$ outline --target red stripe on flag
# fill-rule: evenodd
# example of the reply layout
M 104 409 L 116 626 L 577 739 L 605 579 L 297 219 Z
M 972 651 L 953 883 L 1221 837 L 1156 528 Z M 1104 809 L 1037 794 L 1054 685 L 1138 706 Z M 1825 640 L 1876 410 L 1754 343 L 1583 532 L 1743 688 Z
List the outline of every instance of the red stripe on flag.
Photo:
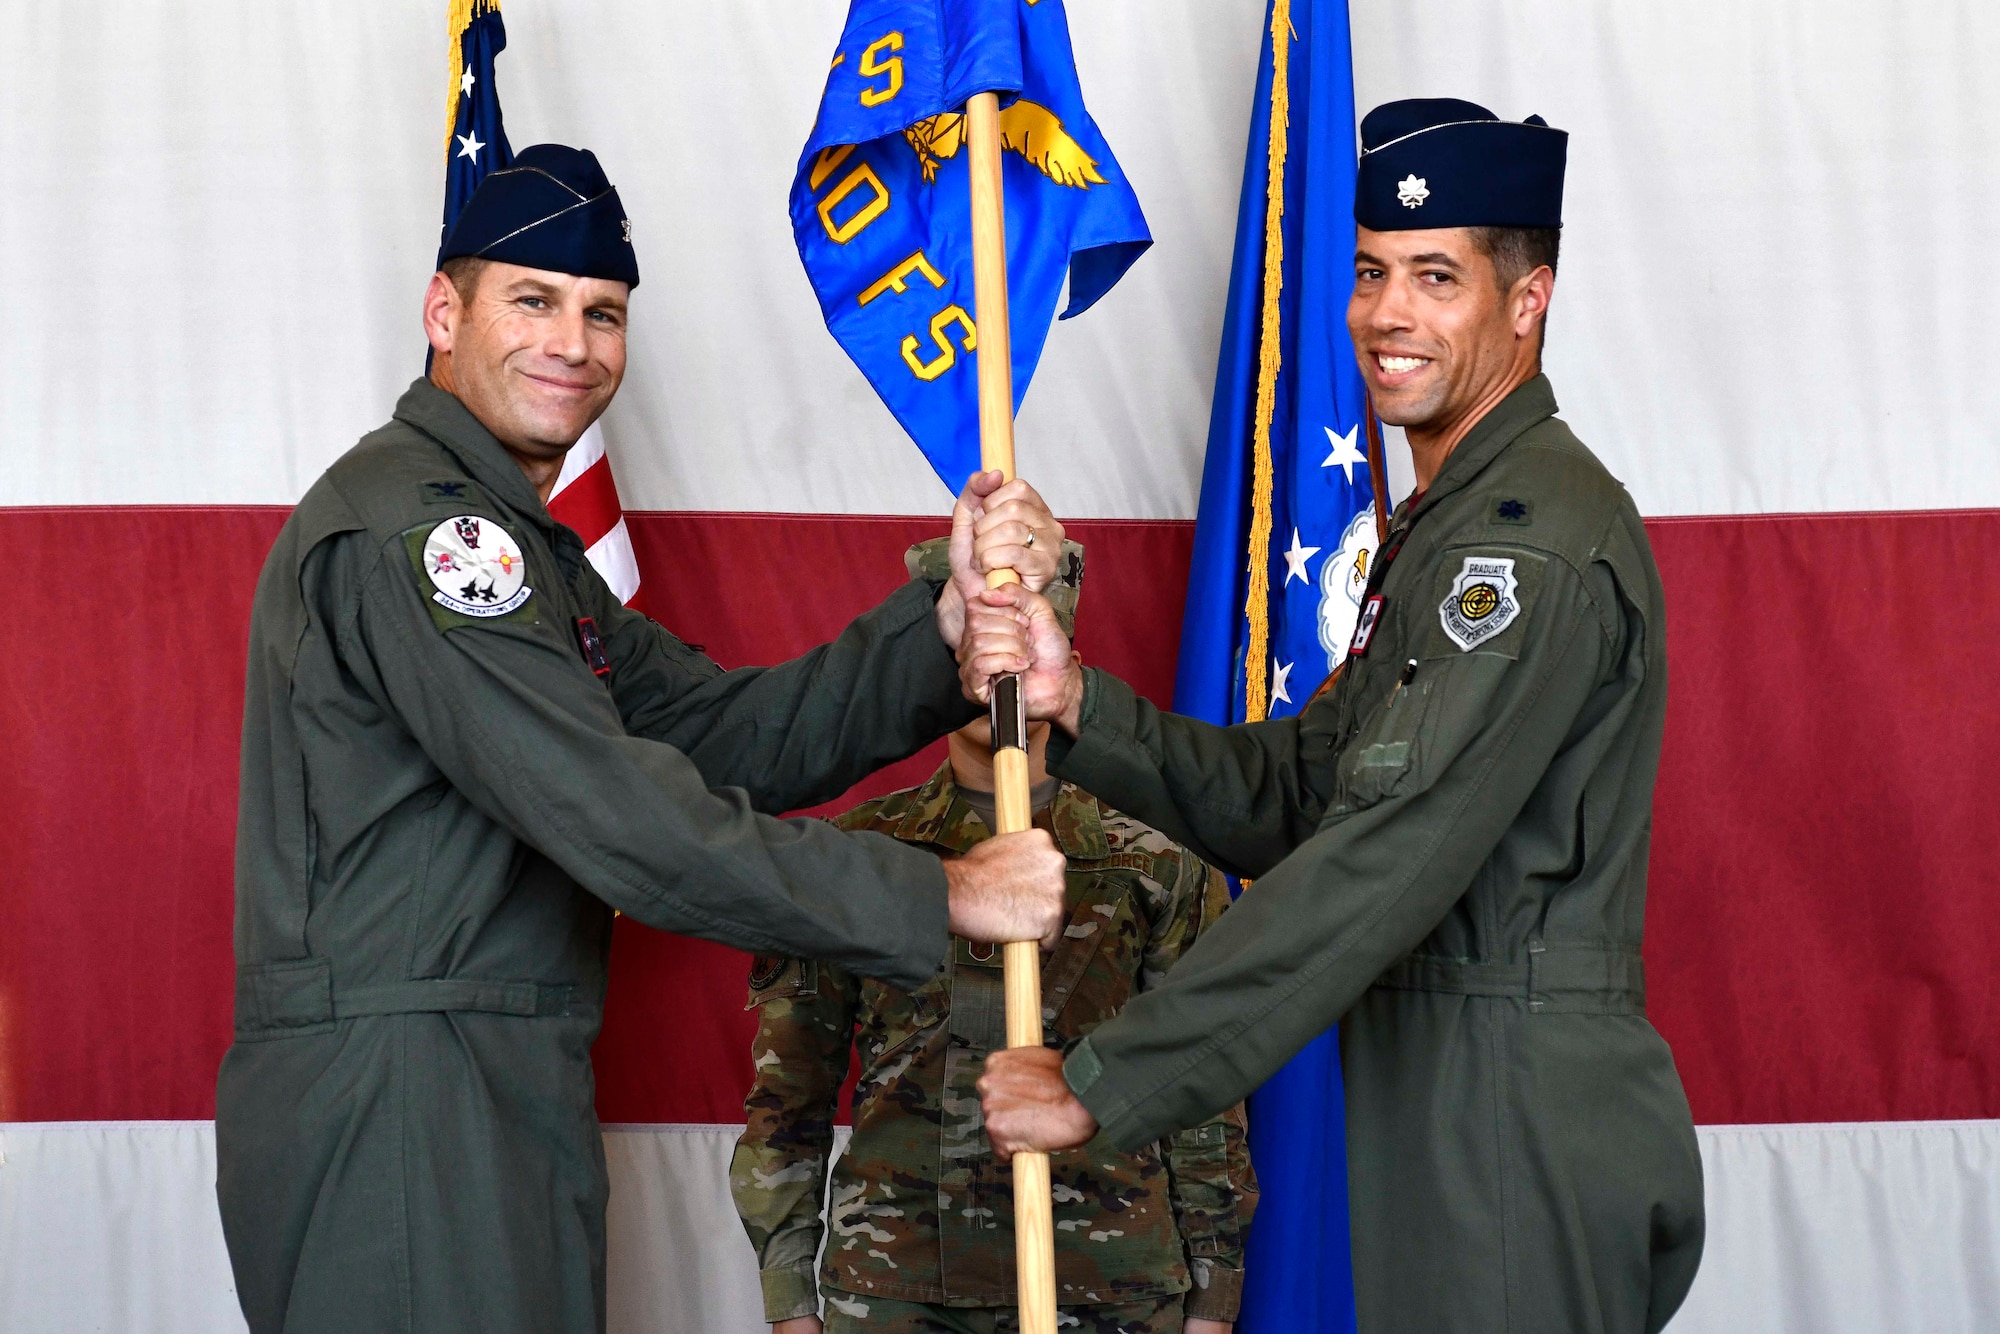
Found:
M 1992 893 L 1987 827 L 2000 776 L 2000 715 L 1981 693 L 2000 650 L 2000 512 L 1670 520 L 1650 525 L 1668 588 L 1672 673 L 1648 916 L 1651 1014 L 1674 1048 L 1698 1121 L 1796 1122 L 2000 1116 L 1999 897 Z M 230 1033 L 232 850 L 244 646 L 251 589 L 284 511 L 251 507 L 0 510 L 13 599 L 0 639 L 0 1120 L 203 1118 L 212 1115 L 213 1075 Z M 824 637 L 900 579 L 902 545 L 941 530 L 937 520 L 638 514 L 628 516 L 648 590 L 666 622 L 728 664 L 777 660 Z M 614 944 L 613 1000 L 598 1051 L 599 1109 L 616 1121 L 732 1121 L 747 1077 L 742 955 L 621 923 Z M 1158 699 L 1169 692 L 1191 531 L 1185 523 L 1071 524 L 1091 551 L 1078 637 L 1086 658 L 1129 674 Z M 877 777 L 875 786 L 911 781 L 922 761 Z
M 2000 640 L 2000 511 L 1673 519 L 1648 523 L 1669 600 L 1669 713 L 1655 815 L 1646 947 L 1651 1018 L 1671 1042 L 1700 1122 L 1841 1121 L 2000 1117 L 2000 907 L 1992 839 L 2000 780 L 2000 712 L 1991 689 Z
M 593 546 L 615 527 L 622 515 L 620 502 L 608 457 L 601 456 L 564 489 L 550 498 L 548 506 L 550 515 L 576 532 L 586 548 Z

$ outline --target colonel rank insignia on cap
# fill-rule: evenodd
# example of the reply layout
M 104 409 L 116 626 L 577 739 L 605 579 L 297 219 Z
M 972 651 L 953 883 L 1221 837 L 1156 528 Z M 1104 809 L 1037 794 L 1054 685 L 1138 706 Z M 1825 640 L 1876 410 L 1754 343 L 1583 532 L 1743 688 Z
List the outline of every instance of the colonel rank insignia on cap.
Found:
M 1568 133 L 1550 127 L 1537 115 L 1519 123 L 1502 121 L 1485 107 L 1455 99 L 1411 99 L 1378 106 L 1361 121 L 1362 152 L 1356 182 L 1355 221 L 1374 232 L 1471 227 L 1560 228 Z
M 472 195 L 442 243 L 437 260 L 439 267 L 452 258 L 473 257 L 549 271 L 621 282 L 635 288 L 639 281 L 629 224 L 618 195 L 592 152 L 551 143 L 524 148 L 508 167 L 490 172 Z

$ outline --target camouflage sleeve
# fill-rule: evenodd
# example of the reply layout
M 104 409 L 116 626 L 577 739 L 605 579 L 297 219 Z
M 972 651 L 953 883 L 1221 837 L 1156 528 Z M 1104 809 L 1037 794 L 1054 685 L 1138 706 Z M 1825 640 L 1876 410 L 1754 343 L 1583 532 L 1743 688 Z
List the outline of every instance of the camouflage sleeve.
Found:
M 1244 1248 L 1259 1192 L 1248 1149 L 1246 1112 L 1240 1103 L 1207 1122 L 1178 1133 L 1162 1144 L 1169 1172 L 1171 1197 L 1193 1285 L 1186 1302 L 1186 1317 L 1232 1322 L 1238 1317 L 1244 1281 Z M 1151 986 L 1231 902 L 1224 876 L 1182 849 L 1184 864 L 1164 921 L 1155 924 L 1143 981 Z
M 753 1043 L 754 1083 L 745 1101 L 746 1127 L 731 1158 L 730 1187 L 736 1208 L 757 1256 L 767 1321 L 818 1314 L 816 1260 L 824 1230 L 822 1210 L 840 1088 L 847 1073 L 859 987 L 852 973 L 820 961 L 758 957 L 752 965 L 749 1005 L 758 1011 L 759 1027 Z

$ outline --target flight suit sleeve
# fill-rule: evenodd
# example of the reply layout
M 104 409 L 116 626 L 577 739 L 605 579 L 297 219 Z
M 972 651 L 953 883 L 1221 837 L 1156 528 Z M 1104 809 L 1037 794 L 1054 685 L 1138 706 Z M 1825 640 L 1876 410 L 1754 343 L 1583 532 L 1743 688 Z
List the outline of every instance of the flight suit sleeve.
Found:
M 1566 563 L 1551 558 L 1523 615 L 1523 633 L 1467 652 L 1432 634 L 1413 678 L 1360 720 L 1360 730 L 1334 757 L 1340 799 L 1320 829 L 1260 877 L 1157 987 L 1145 992 L 1071 1051 L 1064 1077 L 1119 1148 L 1128 1150 L 1203 1120 L 1244 1097 L 1345 1012 L 1389 965 L 1418 945 L 1462 894 L 1524 805 L 1586 706 L 1625 656 L 1612 640 L 1620 620 L 1614 582 L 1602 566 L 1591 566 L 1591 585 Z M 1156 726 L 1111 742 L 1130 756 L 1147 756 L 1165 793 L 1197 791 L 1199 780 L 1178 771 L 1193 759 L 1192 749 L 1172 745 L 1173 730 Z M 1281 792 L 1248 784 L 1229 798 L 1240 805 L 1255 790 L 1278 802 Z
M 759 1017 L 753 1048 L 754 1083 L 745 1101 L 746 1126 L 730 1162 L 730 1189 L 738 1214 L 757 1256 L 766 1320 L 772 1322 L 819 1313 L 816 1261 L 825 1230 L 822 1207 L 832 1154 L 836 1111 L 849 1060 L 859 1001 L 859 987 L 852 973 L 810 960 L 757 957 L 752 966 L 749 1003 Z
M 879 768 L 907 757 L 981 713 L 962 693 L 955 659 L 937 633 L 934 608 L 940 584 L 920 578 L 904 583 L 875 608 L 855 619 L 836 639 L 781 665 L 724 670 L 643 614 L 623 607 L 592 569 L 579 575 L 603 634 L 611 690 L 628 733 L 672 745 L 688 756 L 710 786 L 744 788 L 754 809 L 774 814 L 831 800 Z
M 362 561 L 352 620 L 341 628 L 343 655 L 357 673 L 376 677 L 377 690 L 431 763 L 479 810 L 555 862 L 590 892 L 643 923 L 758 953 L 828 959 L 906 989 L 920 985 L 941 967 L 947 948 L 947 884 L 938 859 L 877 834 L 845 833 L 814 819 L 781 820 L 759 813 L 741 788 L 714 788 L 692 760 L 676 746 L 628 734 L 614 698 L 576 649 L 574 627 L 540 611 L 532 597 L 512 612 L 476 620 L 432 607 L 400 538 L 369 552 L 367 534 L 353 534 L 350 559 Z
M 1245 1247 L 1259 1192 L 1247 1145 L 1247 1118 L 1240 1102 L 1200 1125 L 1177 1132 L 1161 1144 L 1169 1176 L 1169 1194 L 1193 1287 L 1186 1296 L 1186 1316 L 1233 1323 L 1239 1315 L 1245 1275 Z M 1155 985 L 1199 936 L 1230 904 L 1224 876 L 1186 853 L 1181 890 L 1173 896 L 1174 909 L 1165 930 L 1155 930 L 1143 978 Z
M 1226 728 L 1162 711 L 1110 674 L 1094 668 L 1085 670 L 1085 694 L 1076 738 L 1055 729 L 1048 748 L 1050 770 L 1192 849 L 1202 859 L 1242 878 L 1255 878 L 1274 866 L 1315 830 L 1324 809 L 1330 766 L 1314 763 L 1325 748 L 1316 744 L 1327 711 L 1311 708 L 1306 715 Z

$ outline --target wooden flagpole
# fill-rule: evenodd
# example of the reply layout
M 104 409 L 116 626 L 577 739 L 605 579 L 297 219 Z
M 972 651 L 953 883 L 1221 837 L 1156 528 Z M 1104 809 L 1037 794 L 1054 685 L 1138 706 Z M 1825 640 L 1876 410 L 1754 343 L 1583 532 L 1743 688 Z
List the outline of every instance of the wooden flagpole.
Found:
M 1013 405 L 1001 148 L 997 93 L 984 92 L 970 98 L 964 115 L 969 156 L 976 313 L 976 337 L 982 467 L 1014 478 Z M 1050 1164 L 1046 1153 L 1016 1153 L 1012 1159 L 1020 1325 L 1022 1334 L 1056 1334 L 1056 1316 Z M 992 705 L 996 815 L 999 834 L 1023 832 L 1033 827 L 1025 717 L 1019 678 L 1010 676 L 994 682 Z M 1004 980 L 1007 1047 L 1041 1047 L 1043 1038 L 1039 942 L 1027 941 L 1004 944 Z M 988 572 L 988 586 L 1018 582 L 1017 573 L 1010 569 Z

